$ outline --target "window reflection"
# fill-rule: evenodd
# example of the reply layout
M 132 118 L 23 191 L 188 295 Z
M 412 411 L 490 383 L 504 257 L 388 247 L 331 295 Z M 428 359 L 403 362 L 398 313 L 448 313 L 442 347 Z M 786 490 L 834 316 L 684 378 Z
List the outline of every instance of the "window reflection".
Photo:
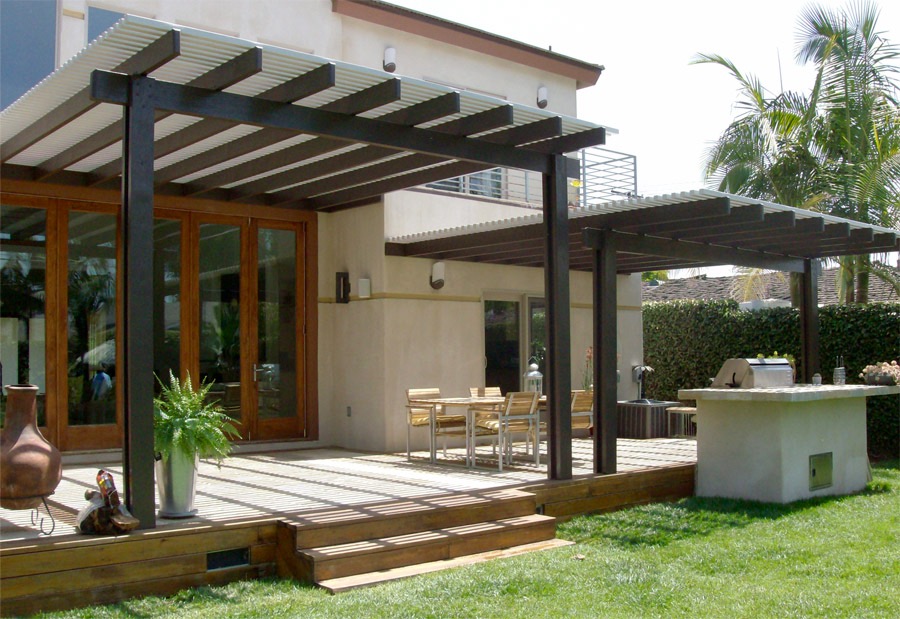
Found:
M 176 376 L 180 377 L 181 292 L 181 220 L 156 219 L 154 225 L 154 373 L 167 385 L 170 372 Z M 157 392 L 161 389 L 159 383 L 154 381 Z
M 0 384 L 36 384 L 39 389 L 37 401 L 38 425 L 46 425 L 45 400 L 46 389 L 45 300 L 46 278 L 46 212 L 42 209 L 2 205 L 0 209 L 0 299 Z M 5 393 L 0 399 L 0 415 L 5 415 Z
M 116 421 L 116 216 L 109 214 L 76 212 L 69 213 L 68 260 L 68 417 L 70 425 L 110 424 Z
M 202 224 L 200 228 L 200 255 L 199 282 L 200 312 L 200 378 L 214 384 L 211 393 L 220 397 L 226 413 L 235 418 L 241 417 L 240 350 L 240 227 L 220 224 Z

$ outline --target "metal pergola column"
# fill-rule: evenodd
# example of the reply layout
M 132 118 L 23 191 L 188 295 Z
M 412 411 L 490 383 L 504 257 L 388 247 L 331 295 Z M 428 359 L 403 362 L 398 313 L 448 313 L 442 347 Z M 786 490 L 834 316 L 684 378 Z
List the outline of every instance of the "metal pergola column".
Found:
M 134 75 L 130 80 L 128 103 L 123 107 L 124 121 L 121 217 L 124 247 L 124 293 L 123 297 L 124 333 L 123 351 L 124 367 L 122 386 L 125 405 L 123 453 L 123 481 L 127 506 L 140 523 L 140 528 L 155 528 L 154 450 L 153 435 L 153 303 L 148 300 L 153 298 L 153 159 L 155 111 L 152 102 L 152 79 Z
M 819 324 L 818 309 L 818 282 L 819 260 L 806 259 L 801 277 L 800 294 L 800 317 L 801 355 L 800 382 L 811 384 L 813 374 L 820 372 Z
M 570 318 L 569 256 L 567 181 L 565 156 L 560 155 L 550 156 L 550 172 L 544 175 L 544 196 L 543 208 L 545 232 L 545 259 L 544 264 L 547 319 L 547 341 L 548 349 L 547 362 L 548 386 L 547 403 L 549 435 L 548 446 L 548 478 L 556 480 L 572 479 L 571 410 L 571 347 Z
M 612 235 L 600 231 L 597 238 L 598 242 L 594 248 L 593 279 L 593 309 L 594 409 L 595 413 L 594 432 L 594 473 L 612 474 L 617 472 L 616 464 L 617 416 L 617 315 L 616 249 Z

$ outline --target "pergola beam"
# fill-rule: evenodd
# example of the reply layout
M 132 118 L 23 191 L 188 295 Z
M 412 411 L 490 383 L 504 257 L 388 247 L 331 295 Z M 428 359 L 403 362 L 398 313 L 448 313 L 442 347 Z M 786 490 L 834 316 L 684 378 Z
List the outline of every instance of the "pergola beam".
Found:
M 616 246 L 622 251 L 656 256 L 681 258 L 701 262 L 709 262 L 793 272 L 803 272 L 803 259 L 719 246 L 622 233 L 611 231 L 605 231 L 605 238 L 615 238 Z M 589 228 L 584 231 L 585 245 L 595 249 L 601 238 L 598 230 Z
M 276 189 L 293 185 L 323 176 L 376 161 L 396 153 L 394 149 L 372 146 L 368 146 L 329 158 L 312 164 L 302 165 L 234 187 L 229 191 L 235 200 L 242 200 Z M 453 92 L 382 116 L 380 120 L 407 126 L 413 126 L 441 118 L 459 112 L 460 100 L 458 93 Z M 347 146 L 345 142 L 323 138 L 316 138 L 304 143 L 307 149 L 315 149 L 321 154 Z M 190 183 L 193 188 L 202 183 L 210 189 L 217 187 L 225 182 L 233 182 L 238 179 L 231 173 L 233 168 L 222 174 L 223 178 L 201 179 L 200 183 Z M 274 203 L 280 202 L 276 197 L 268 201 Z M 500 122 L 508 124 L 507 118 L 503 117 Z M 282 167 L 274 164 L 270 169 Z M 508 120 L 513 119 L 510 113 Z
M 353 143 L 359 142 L 424 153 L 472 162 L 482 166 L 519 168 L 546 174 L 550 167 L 547 155 L 523 148 L 514 149 L 506 146 L 493 144 L 480 139 L 450 137 L 427 129 L 404 127 L 372 119 L 292 105 L 270 103 L 246 96 L 223 92 L 212 92 L 157 80 L 154 87 L 156 107 L 181 114 L 233 120 L 240 123 L 299 133 L 328 136 Z M 92 94 L 98 100 L 122 105 L 127 103 L 123 76 L 103 71 L 93 71 L 92 76 Z

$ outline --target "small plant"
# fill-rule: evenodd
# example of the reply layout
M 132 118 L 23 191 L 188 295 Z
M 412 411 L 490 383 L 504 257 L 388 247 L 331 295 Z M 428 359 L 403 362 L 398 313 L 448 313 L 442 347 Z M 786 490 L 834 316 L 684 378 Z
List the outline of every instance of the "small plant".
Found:
M 211 402 L 206 398 L 213 384 L 204 382 L 195 390 L 192 385 L 190 375 L 182 382 L 170 371 L 168 386 L 157 377 L 162 392 L 154 401 L 154 449 L 166 460 L 176 449 L 192 459 L 195 453 L 204 458 L 214 458 L 218 463 L 231 452 L 230 438 L 240 438 L 239 432 L 231 419 L 217 402 Z
M 585 362 L 582 379 L 582 389 L 585 391 L 590 391 L 594 382 L 593 369 L 593 347 L 588 347 L 586 351 Z
M 900 384 L 900 366 L 896 360 L 889 362 L 880 362 L 873 365 L 867 365 L 858 376 L 868 382 L 880 382 L 886 384 Z

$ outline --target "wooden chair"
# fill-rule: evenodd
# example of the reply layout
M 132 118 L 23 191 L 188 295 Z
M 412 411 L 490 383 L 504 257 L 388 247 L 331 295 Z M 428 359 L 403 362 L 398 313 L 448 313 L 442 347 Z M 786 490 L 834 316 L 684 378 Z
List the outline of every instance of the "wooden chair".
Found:
M 530 441 L 534 454 L 535 465 L 540 463 L 539 439 L 540 432 L 546 425 L 540 422 L 537 409 L 539 394 L 535 392 L 510 392 L 505 395 L 504 403 L 498 408 L 474 408 L 475 424 L 480 434 L 486 433 L 496 435 L 500 446 L 498 461 L 498 469 L 502 471 L 504 460 L 512 464 L 512 436 L 517 433 L 525 434 Z M 528 443 L 526 443 L 526 453 L 528 453 Z
M 430 427 L 432 407 L 419 404 L 412 404 L 413 400 L 436 399 L 441 397 L 440 388 L 424 388 L 422 389 L 407 389 L 407 458 L 411 460 L 410 439 L 411 429 L 415 427 Z M 429 438 L 433 442 L 438 434 L 444 437 L 443 450 L 446 458 L 446 436 L 451 435 L 465 435 L 466 421 L 466 414 L 456 414 L 452 415 L 444 414 L 440 405 L 435 405 L 435 416 L 434 435 Z
M 571 404 L 571 424 L 572 430 L 583 430 L 590 429 L 593 425 L 593 391 L 577 390 L 573 390 Z

